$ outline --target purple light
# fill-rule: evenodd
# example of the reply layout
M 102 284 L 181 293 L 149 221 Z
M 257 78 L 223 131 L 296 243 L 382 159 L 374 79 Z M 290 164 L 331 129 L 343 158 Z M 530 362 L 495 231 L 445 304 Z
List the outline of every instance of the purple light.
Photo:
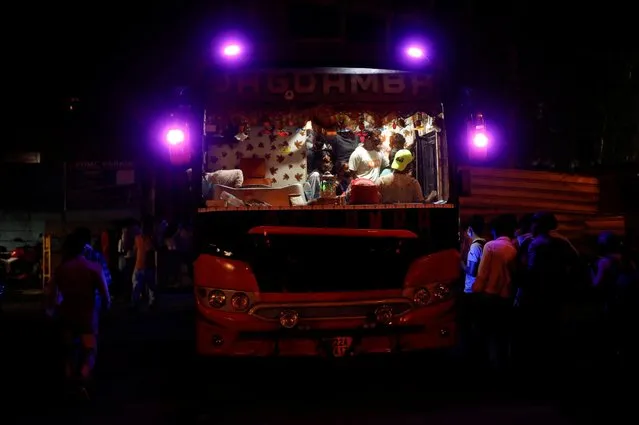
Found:
M 481 133 L 476 133 L 473 138 L 473 145 L 478 148 L 484 148 L 488 146 L 489 140 L 486 134 L 479 132 Z
M 186 138 L 184 131 L 180 129 L 171 129 L 167 131 L 166 136 L 166 141 L 171 145 L 178 145 L 184 142 Z
M 230 43 L 232 44 L 228 44 L 223 47 L 222 52 L 223 56 L 230 57 L 235 57 L 239 56 L 242 52 L 242 49 L 240 45 L 236 43 Z
M 421 59 L 425 57 L 425 53 L 423 48 L 416 46 L 411 46 L 406 49 L 406 55 L 414 59 Z

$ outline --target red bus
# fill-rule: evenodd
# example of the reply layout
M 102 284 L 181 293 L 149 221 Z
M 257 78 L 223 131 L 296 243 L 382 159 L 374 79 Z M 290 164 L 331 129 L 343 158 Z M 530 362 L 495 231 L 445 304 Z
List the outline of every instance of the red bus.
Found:
M 197 353 L 206 356 L 343 356 L 447 348 L 456 345 L 455 299 L 460 278 L 459 215 L 451 181 L 452 173 L 443 112 L 434 79 L 429 74 L 377 69 L 240 70 L 217 74 L 199 88 L 203 101 L 186 115 L 175 114 L 164 130 L 175 162 L 200 165 L 197 141 L 202 140 L 202 201 L 195 220 L 196 260 L 193 267 L 197 316 Z M 409 150 L 412 166 L 406 173 L 420 183 L 421 196 L 410 200 L 373 198 L 355 201 L 352 179 L 372 181 L 362 191 L 378 191 L 384 175 L 393 175 L 392 164 L 398 150 Z M 370 134 L 376 135 L 380 164 L 369 160 L 369 168 L 379 168 L 372 178 L 357 170 L 351 158 L 363 149 Z

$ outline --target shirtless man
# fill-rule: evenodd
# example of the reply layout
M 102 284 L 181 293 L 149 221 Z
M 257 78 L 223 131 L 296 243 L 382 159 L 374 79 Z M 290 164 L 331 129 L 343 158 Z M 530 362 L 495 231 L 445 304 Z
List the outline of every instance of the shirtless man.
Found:
M 98 327 L 100 304 L 99 299 L 103 302 L 106 309 L 110 308 L 110 298 L 109 291 L 102 268 L 98 263 L 89 260 L 84 257 L 85 242 L 75 233 L 70 235 L 65 243 L 65 261 L 56 269 L 47 289 L 53 303 L 57 305 L 57 311 L 68 352 L 67 356 L 66 373 L 68 380 L 79 379 L 83 383 L 90 379 L 96 360 Z M 76 356 L 79 347 L 81 362 L 76 362 Z M 96 297 L 96 291 L 100 294 L 100 298 Z M 82 391 L 86 394 L 83 384 Z

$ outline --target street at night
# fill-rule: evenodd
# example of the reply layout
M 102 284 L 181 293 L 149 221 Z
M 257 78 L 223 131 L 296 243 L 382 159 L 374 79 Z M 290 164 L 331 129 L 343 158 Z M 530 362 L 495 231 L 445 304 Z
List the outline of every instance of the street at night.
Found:
M 613 394 L 624 385 L 624 380 L 589 369 L 563 376 L 545 377 L 536 380 L 513 373 L 499 378 L 480 371 L 462 370 L 459 363 L 451 358 L 424 354 L 405 358 L 348 359 L 347 364 L 326 360 L 276 359 L 197 359 L 194 353 L 192 299 L 190 294 L 164 295 L 162 308 L 132 317 L 123 303 L 117 303 L 105 319 L 100 345 L 95 394 L 90 403 L 77 403 L 67 398 L 55 377 L 60 366 L 51 357 L 55 350 L 37 297 L 7 304 L 5 311 L 3 350 L 3 413 L 18 423 L 60 423 L 125 424 L 143 423 L 148 424 L 196 423 L 201 424 L 292 424 L 296 423 L 447 424 L 474 422 L 497 424 L 553 424 L 587 423 L 603 413 L 623 417 L 623 411 L 613 404 Z
M 4 39 L 8 69 L 3 96 L 6 136 L 0 154 L 0 424 L 429 425 L 583 425 L 637 423 L 633 394 L 639 378 L 639 107 L 637 15 L 630 3 L 608 2 L 590 7 L 547 1 L 492 2 L 483 0 L 306 0 L 110 2 L 97 8 L 90 2 L 12 3 L 8 15 L 18 28 Z

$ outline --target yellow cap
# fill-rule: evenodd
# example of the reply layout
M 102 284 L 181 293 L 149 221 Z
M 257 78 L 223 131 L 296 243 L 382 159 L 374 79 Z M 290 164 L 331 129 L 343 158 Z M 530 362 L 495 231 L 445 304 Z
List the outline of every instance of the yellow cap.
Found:
M 408 149 L 403 149 L 396 152 L 393 162 L 391 166 L 392 169 L 400 171 L 404 171 L 409 164 L 413 161 L 413 155 Z

